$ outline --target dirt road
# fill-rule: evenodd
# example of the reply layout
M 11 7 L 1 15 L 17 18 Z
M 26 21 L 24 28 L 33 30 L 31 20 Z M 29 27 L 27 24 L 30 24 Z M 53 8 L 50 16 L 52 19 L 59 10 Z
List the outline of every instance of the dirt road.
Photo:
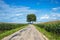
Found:
M 31 25 L 27 26 L 27 27 L 23 29 L 18 31 L 18 32 L 13 33 L 13 34 L 2 39 L 3 40 L 48 40 L 45 36 L 36 29 L 33 25 Z

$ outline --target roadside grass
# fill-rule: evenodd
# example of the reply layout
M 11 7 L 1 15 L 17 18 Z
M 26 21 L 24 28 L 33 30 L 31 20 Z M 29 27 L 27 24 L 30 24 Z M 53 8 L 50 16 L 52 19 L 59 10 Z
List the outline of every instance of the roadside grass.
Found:
M 47 31 L 43 28 L 40 27 L 36 25 L 35 26 L 37 29 L 38 30 L 44 34 L 42 35 L 44 35 L 50 40 L 60 40 L 60 35 L 57 35 L 53 33 Z
M 5 37 L 12 34 L 17 31 L 22 29 L 23 28 L 27 26 L 25 25 L 26 26 L 22 26 L 14 29 L 8 30 L 6 30 L 1 33 L 0 34 L 0 40 Z

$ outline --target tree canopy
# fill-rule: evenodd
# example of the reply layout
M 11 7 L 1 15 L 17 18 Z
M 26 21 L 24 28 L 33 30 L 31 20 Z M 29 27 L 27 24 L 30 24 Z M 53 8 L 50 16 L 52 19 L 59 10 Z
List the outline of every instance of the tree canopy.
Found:
M 36 15 L 34 14 L 28 14 L 27 17 L 27 22 L 32 22 L 36 21 Z

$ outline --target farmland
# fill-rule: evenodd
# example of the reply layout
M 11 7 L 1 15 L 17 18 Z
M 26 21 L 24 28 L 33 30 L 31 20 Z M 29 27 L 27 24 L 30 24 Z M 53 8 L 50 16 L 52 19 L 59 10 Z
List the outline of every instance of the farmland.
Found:
M 23 24 L 11 23 L 0 23 L 0 40 L 6 36 L 7 36 L 23 28 L 28 24 Z
M 37 24 L 33 24 L 36 25 L 33 27 L 37 27 L 35 28 L 41 32 L 39 33 L 41 33 L 46 36 L 49 40 L 60 40 L 60 21 L 49 21 L 51 22 L 46 22 Z M 25 27 L 27 24 L 19 24 L 15 23 L 17 24 L 13 23 L 0 23 L 0 39 L 1 39 L 9 35 L 13 34 L 13 33 L 18 31 L 19 30 Z M 30 27 L 34 28 L 31 26 L 27 27 L 30 29 Z M 30 33 L 32 34 L 31 31 Z M 34 32 L 33 30 L 32 32 Z M 23 30 L 24 30 L 25 29 L 23 29 Z M 24 37 L 24 36 L 23 35 L 23 37 Z
M 36 28 L 45 35 L 51 40 L 60 40 L 60 21 L 50 21 L 52 22 L 48 22 L 37 24 L 36 23 Z

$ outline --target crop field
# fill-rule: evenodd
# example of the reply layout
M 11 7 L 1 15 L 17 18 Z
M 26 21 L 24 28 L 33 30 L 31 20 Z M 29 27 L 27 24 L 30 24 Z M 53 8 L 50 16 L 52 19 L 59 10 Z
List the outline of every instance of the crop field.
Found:
M 8 30 L 14 29 L 25 25 L 26 24 L 15 24 L 11 23 L 13 24 L 7 23 L 0 23 L 0 29 L 1 31 Z
M 23 28 L 28 24 L 21 24 L 9 23 L 0 23 L 0 40 L 6 36 L 7 36 Z
M 52 22 L 48 22 L 37 24 L 36 25 L 37 27 L 36 28 L 45 35 L 51 40 L 60 40 L 60 21 L 50 21 Z

